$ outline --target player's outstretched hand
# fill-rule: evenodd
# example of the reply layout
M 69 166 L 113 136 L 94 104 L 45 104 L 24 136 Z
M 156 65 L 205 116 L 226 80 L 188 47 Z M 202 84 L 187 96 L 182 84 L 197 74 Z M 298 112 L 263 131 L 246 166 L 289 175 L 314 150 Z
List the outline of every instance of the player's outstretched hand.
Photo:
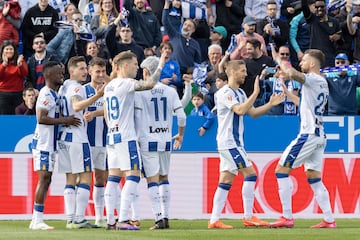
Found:
M 183 141 L 183 136 L 182 136 L 178 134 L 176 135 L 172 138 L 176 141 L 174 141 L 174 145 L 173 146 L 174 150 L 176 150 L 180 149 Z
M 257 75 L 255 80 L 254 83 L 254 87 L 253 94 L 255 94 L 257 96 L 260 92 L 259 79 L 259 75 Z
M 107 84 L 105 83 L 106 84 L 98 85 L 96 87 L 96 94 L 100 95 L 98 96 L 103 96 L 104 92 L 104 90 Z
M 83 117 L 86 122 L 91 122 L 92 121 L 94 117 L 92 113 L 93 112 L 88 112 L 88 111 L 84 113 Z
M 273 106 L 275 106 L 281 103 L 285 100 L 285 96 L 287 96 L 283 93 L 277 93 L 279 94 L 273 93 L 270 98 L 269 103 Z
M 65 118 L 66 119 L 65 123 L 66 121 L 66 125 L 79 126 L 83 123 L 82 122 L 79 118 L 77 118 L 73 115 L 71 115 Z

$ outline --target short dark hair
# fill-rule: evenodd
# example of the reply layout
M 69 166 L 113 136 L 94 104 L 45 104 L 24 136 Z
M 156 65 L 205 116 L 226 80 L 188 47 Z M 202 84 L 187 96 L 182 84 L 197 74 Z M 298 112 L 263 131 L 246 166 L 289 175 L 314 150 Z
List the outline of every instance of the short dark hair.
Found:
M 277 5 L 277 4 L 274 0 L 270 0 L 267 2 L 267 6 L 270 5 Z
M 68 62 L 68 69 L 72 68 L 73 67 L 77 67 L 77 64 L 80 62 L 84 62 L 86 63 L 85 57 L 83 56 L 73 56 L 75 57 L 71 57 Z
M 251 44 L 255 49 L 258 48 L 260 49 L 261 48 L 261 44 L 259 40 L 255 39 L 249 39 L 245 42 Z
M 22 93 L 23 96 L 26 96 L 26 92 L 28 91 L 32 91 L 35 92 L 35 89 L 32 87 L 27 87 L 26 89 L 25 87 Z
M 195 92 L 192 96 L 192 98 L 197 97 L 201 98 L 199 99 L 204 99 L 204 95 L 199 91 L 197 92 Z
M 221 73 L 220 72 L 216 78 L 218 78 L 222 80 L 223 81 L 228 81 L 228 77 L 226 73 L 224 72 Z
M 171 43 L 168 41 L 164 42 L 163 41 L 160 45 L 159 49 L 161 50 L 164 49 L 162 48 L 166 46 L 170 47 L 171 51 L 173 51 L 173 47 Z
M 94 57 L 90 60 L 89 65 L 90 66 L 92 66 L 90 67 L 97 65 L 102 67 L 106 66 L 106 61 L 102 58 L 98 57 Z
M 237 69 L 240 67 L 238 66 L 244 65 L 246 66 L 244 61 L 242 60 L 232 60 L 228 62 L 226 66 L 226 70 L 225 71 L 227 75 L 228 75 L 231 70 Z

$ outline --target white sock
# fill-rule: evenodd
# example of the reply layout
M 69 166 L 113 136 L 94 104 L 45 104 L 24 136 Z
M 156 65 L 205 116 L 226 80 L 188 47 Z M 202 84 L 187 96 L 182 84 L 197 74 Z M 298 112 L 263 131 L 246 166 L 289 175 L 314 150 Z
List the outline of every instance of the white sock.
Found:
M 74 221 L 75 211 L 75 206 L 76 196 L 75 187 L 71 185 L 66 185 L 64 191 L 64 198 L 65 212 L 67 220 L 72 222 Z
M 33 223 L 42 223 L 43 221 L 43 216 L 44 206 L 45 205 L 41 204 L 34 203 L 33 217 L 32 218 Z
M 85 218 L 85 212 L 88 205 L 88 203 L 90 195 L 90 186 L 86 184 L 81 184 L 81 183 L 77 185 L 76 204 L 76 221 L 79 222 L 83 221 Z
M 321 180 L 320 178 L 319 181 L 310 184 L 310 185 L 315 195 L 315 198 L 324 215 L 324 220 L 327 222 L 334 222 L 334 219 L 331 210 L 329 195 L 328 191 Z
M 214 195 L 213 202 L 213 207 L 211 216 L 210 220 L 210 224 L 212 224 L 219 220 L 220 218 L 221 213 L 224 207 L 228 194 L 229 191 L 231 187 L 231 184 L 229 184 L 219 183 L 219 184 Z
M 95 219 L 97 220 L 101 220 L 103 219 L 104 205 L 104 193 L 105 189 L 103 185 L 102 186 L 98 185 L 94 185 L 93 192 L 93 197 L 95 213 Z
M 293 219 L 292 210 L 292 201 L 293 185 L 291 180 L 289 176 L 287 174 L 287 177 L 284 177 L 286 175 L 281 175 L 282 177 L 277 177 L 278 186 L 278 190 L 280 199 L 282 206 L 283 216 L 288 219 Z
M 251 218 L 253 214 L 253 207 L 255 192 L 254 192 L 256 180 L 256 175 L 255 177 L 255 181 L 251 180 L 250 181 L 244 180 L 243 186 L 242 189 L 242 193 L 244 212 L 244 218 L 248 220 L 251 219 Z
M 131 206 L 131 202 L 133 201 L 137 191 L 138 182 L 140 181 L 140 177 L 134 176 L 128 176 L 126 179 L 125 183 L 122 190 L 121 202 L 120 209 L 119 222 L 123 222 L 129 220 L 129 210 Z
M 131 204 L 132 214 L 132 215 L 131 219 L 135 221 L 136 220 L 140 220 L 140 216 L 139 212 L 140 213 L 139 195 L 140 194 L 136 193 L 133 200 Z
M 152 210 L 155 217 L 155 221 L 157 222 L 158 220 L 162 219 L 161 206 L 159 192 L 159 187 L 158 183 L 154 182 L 152 182 L 148 184 L 148 190 L 150 198 L 152 205 Z
M 171 194 L 169 182 L 167 181 L 162 181 L 159 186 L 160 202 L 161 202 L 162 216 L 165 218 L 169 218 L 169 210 Z
M 118 198 L 119 194 L 121 194 L 119 184 L 121 177 L 115 176 L 111 176 L 111 174 L 108 178 L 106 186 L 104 195 L 106 210 L 107 219 L 107 223 L 111 225 L 115 223 L 114 211 L 117 204 L 119 207 Z

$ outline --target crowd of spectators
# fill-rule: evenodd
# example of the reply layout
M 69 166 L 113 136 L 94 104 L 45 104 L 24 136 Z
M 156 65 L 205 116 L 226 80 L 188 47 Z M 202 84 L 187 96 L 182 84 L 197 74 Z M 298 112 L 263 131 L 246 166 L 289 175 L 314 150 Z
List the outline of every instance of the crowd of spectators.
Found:
M 181 98 L 184 93 L 184 87 L 190 76 L 194 93 L 201 91 L 203 98 L 203 104 L 209 109 L 215 109 L 215 94 L 219 87 L 215 84 L 218 78 L 224 79 L 224 69 L 228 60 L 240 59 L 245 61 L 247 69 L 246 81 L 242 87 L 247 95 L 251 95 L 255 78 L 259 75 L 261 91 L 254 105 L 259 106 L 267 102 L 272 93 L 285 92 L 301 95 L 301 87 L 286 77 L 276 73 L 275 55 L 279 55 L 297 68 L 306 50 L 310 48 L 321 49 L 325 54 L 326 60 L 322 70 L 329 84 L 330 94 L 327 115 L 360 115 L 360 77 L 358 64 L 360 60 L 360 27 L 360 0 L 180 0 L 67 0 L 59 1 L 37 0 L 28 1 L 18 0 L 0 0 L 0 114 L 14 114 L 17 106 L 23 109 L 15 114 L 34 114 L 32 100 L 27 95 L 34 93 L 35 97 L 43 86 L 42 65 L 48 61 L 58 61 L 63 65 L 65 74 L 68 59 L 73 56 L 85 56 L 88 62 L 95 56 L 104 58 L 107 62 L 107 72 L 110 76 L 112 58 L 122 51 L 130 50 L 136 54 L 139 64 L 147 57 L 167 52 L 166 63 L 162 72 L 160 81 L 175 88 Z M 284 103 L 269 111 L 268 115 L 297 115 L 297 105 L 288 98 Z M 188 101 L 189 112 L 193 107 L 192 102 Z M 140 69 L 136 79 L 143 76 Z M 205 71 L 196 69 L 205 66 Z

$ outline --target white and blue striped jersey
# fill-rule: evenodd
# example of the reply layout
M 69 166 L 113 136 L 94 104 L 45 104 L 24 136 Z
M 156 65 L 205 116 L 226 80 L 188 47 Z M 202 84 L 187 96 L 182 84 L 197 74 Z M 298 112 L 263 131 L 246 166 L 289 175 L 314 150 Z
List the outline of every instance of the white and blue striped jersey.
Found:
M 178 95 L 175 89 L 159 82 L 151 90 L 136 92 L 135 97 L 135 126 L 141 150 L 144 151 L 170 151 L 171 149 L 172 132 L 173 116 L 174 112 L 180 110 L 178 118 L 186 119 L 183 108 Z
M 243 117 L 237 114 L 232 111 L 232 107 L 237 104 L 241 104 L 248 99 L 247 98 L 245 93 L 241 88 L 235 90 L 226 85 L 217 91 L 216 98 L 216 103 L 218 123 L 217 136 L 216 138 L 217 142 L 218 150 L 225 150 L 234 148 L 239 147 L 244 147 L 243 134 L 244 130 Z
M 84 143 L 88 142 L 87 131 L 87 123 L 83 118 L 84 110 L 76 112 L 75 111 L 72 106 L 71 99 L 75 96 L 79 96 L 82 100 L 86 99 L 86 95 L 84 87 L 79 83 L 75 80 L 67 79 L 62 86 L 59 91 L 59 95 L 61 100 L 61 110 L 62 114 L 66 117 L 72 115 L 80 119 L 83 123 L 79 126 L 63 126 L 60 135 L 60 139 L 69 142 Z
M 202 19 L 206 20 L 207 18 L 207 11 L 206 4 L 207 0 L 183 0 L 181 1 L 182 13 L 182 17 L 186 19 L 188 18 L 195 19 Z
M 301 96 L 300 101 L 300 134 L 312 134 L 323 135 L 324 130 L 323 127 L 323 121 L 322 117 L 325 110 L 325 106 L 329 95 L 329 90 L 327 82 L 324 77 L 314 73 L 304 74 L 305 78 L 305 82 L 302 86 Z
M 95 146 L 104 147 L 106 146 L 106 142 L 107 126 L 106 124 L 103 116 L 99 116 L 94 118 L 93 119 L 93 120 L 87 123 L 87 133 L 90 146 Z M 104 101 L 102 96 L 100 98 L 86 108 L 86 111 L 93 112 L 91 111 L 103 110 Z M 96 89 L 92 87 L 90 83 L 84 85 L 85 90 L 86 94 L 86 98 L 90 98 L 96 94 Z
M 40 124 L 37 122 L 34 135 L 32 142 L 32 148 L 43 151 L 51 152 L 57 150 L 57 143 L 56 143 L 58 135 L 59 125 L 52 125 Z M 44 109 L 48 111 L 48 117 L 55 118 L 59 118 L 60 112 L 60 101 L 57 93 L 51 89 L 45 86 L 40 90 L 37 100 L 36 105 L 36 109 Z
M 137 139 L 135 129 L 134 119 L 135 85 L 136 80 L 128 78 L 116 78 L 111 80 L 105 88 L 104 95 L 104 100 L 106 105 L 106 109 L 108 122 L 107 145 L 111 145 L 122 142 L 135 140 Z

